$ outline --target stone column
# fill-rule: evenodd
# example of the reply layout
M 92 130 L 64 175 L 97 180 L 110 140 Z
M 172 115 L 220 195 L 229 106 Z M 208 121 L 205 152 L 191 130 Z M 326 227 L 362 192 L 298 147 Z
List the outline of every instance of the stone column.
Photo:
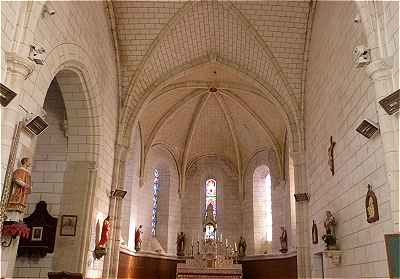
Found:
M 376 104 L 380 129 L 380 134 L 382 141 L 385 160 L 385 169 L 388 183 L 390 188 L 391 206 L 393 222 L 393 226 L 390 232 L 386 231 L 385 233 L 398 232 L 400 228 L 399 225 L 399 146 L 399 113 L 392 115 L 388 115 L 378 102 L 398 89 L 398 84 L 396 89 L 394 87 L 392 75 L 392 66 L 385 61 L 393 61 L 392 57 L 388 57 L 385 59 L 379 59 L 372 62 L 365 69 L 374 83 L 376 96 Z
M 298 278 L 311 278 L 311 270 L 310 247 L 309 226 L 308 222 L 309 210 L 309 204 L 307 200 L 302 202 L 296 202 L 296 226 L 297 258 L 297 268 Z M 306 181 L 306 175 L 305 154 L 303 150 L 299 152 L 293 152 L 291 153 L 293 161 L 295 178 L 295 193 L 307 193 L 308 191 Z
M 19 101 L 22 95 L 25 80 L 33 70 L 34 66 L 33 62 L 28 59 L 21 57 L 14 53 L 8 52 L 6 54 L 6 59 L 7 71 L 5 81 L 4 80 L 5 85 L 17 93 L 16 100 L 14 100 L 5 108 L 1 108 L 2 120 L 1 128 L 3 133 L 2 144 L 1 148 L 5 150 L 6 154 L 10 154 L 10 150 L 12 143 L 13 132 L 15 129 L 15 125 L 26 115 L 18 110 Z M 1 266 L 0 277 L 9 278 L 13 276 L 17 250 L 19 241 L 19 236 L 11 243 L 10 247 L 1 247 Z M 6 183 L 3 185 L 2 206 L 2 214 L 7 202 L 10 190 L 11 183 Z M 7 165 L 6 161 L 2 161 L 2 167 L 4 175 L 12 175 L 12 172 L 6 172 L 5 168 Z M 13 219 L 23 219 L 23 214 L 21 213 Z M 10 166 L 14 166 L 15 162 L 10 162 Z M 11 159 L 15 161 L 15 155 Z M 0 177 L 4 182 L 4 176 Z
M 122 203 L 122 199 L 118 199 L 111 197 L 109 211 L 109 215 L 112 219 L 112 229 L 110 233 L 110 241 L 108 249 L 108 253 L 105 257 L 103 269 L 103 278 L 117 278 L 118 266 L 119 261 L 120 241 L 120 224 Z M 126 154 L 128 149 L 127 146 L 120 144 L 115 144 L 115 154 L 113 175 L 112 190 L 113 191 L 116 189 L 124 189 L 124 181 L 125 162 Z

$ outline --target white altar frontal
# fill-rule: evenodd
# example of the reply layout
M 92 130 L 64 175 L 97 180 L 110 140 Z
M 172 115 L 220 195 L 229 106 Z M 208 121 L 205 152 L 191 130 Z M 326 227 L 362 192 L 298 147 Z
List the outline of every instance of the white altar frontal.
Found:
M 196 245 L 192 245 L 192 257 L 188 258 L 185 263 L 177 263 L 177 273 L 176 278 L 181 279 L 181 278 L 202 279 L 206 278 L 209 279 L 222 279 L 227 278 L 242 279 L 242 264 L 237 264 L 238 256 L 237 249 L 232 247 L 227 241 L 223 244 L 222 240 L 208 239 L 204 239 L 200 241 L 197 241 Z

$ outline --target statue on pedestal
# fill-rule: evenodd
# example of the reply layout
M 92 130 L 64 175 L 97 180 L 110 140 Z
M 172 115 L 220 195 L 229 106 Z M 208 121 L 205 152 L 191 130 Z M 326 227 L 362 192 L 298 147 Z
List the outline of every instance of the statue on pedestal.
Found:
M 105 248 L 108 241 L 110 232 L 111 224 L 111 217 L 109 216 L 107 216 L 103 222 L 103 224 L 101 233 L 101 237 L 95 248 L 94 253 L 96 259 L 100 259 L 102 257 L 106 254 L 106 248 Z
M 31 172 L 30 170 L 32 163 L 30 158 L 25 157 L 21 159 L 21 166 L 14 171 L 12 179 L 11 192 L 8 202 L 7 207 L 7 211 L 15 211 L 21 213 L 23 213 L 26 206 L 27 195 L 31 193 L 32 189 Z
M 177 256 L 184 256 L 185 254 L 185 234 L 182 232 L 181 232 L 177 234 Z
M 247 245 L 245 240 L 241 235 L 240 237 L 240 241 L 239 239 L 238 247 L 239 257 L 244 257 L 246 255 L 246 251 Z
M 283 253 L 287 253 L 288 249 L 287 237 L 287 233 L 286 229 L 282 226 L 280 227 L 281 229 L 281 234 L 280 239 L 281 247 L 280 252 Z
M 142 241 L 142 237 L 143 231 L 140 229 L 142 229 L 142 225 L 139 225 L 135 232 L 135 249 L 136 251 L 140 251 L 141 249 Z
M 326 233 L 322 238 L 326 244 L 327 250 L 333 250 L 337 249 L 336 246 L 336 234 L 335 232 L 336 222 L 334 217 L 330 211 L 326 211 L 326 218 L 324 222 L 324 226 L 326 231 Z

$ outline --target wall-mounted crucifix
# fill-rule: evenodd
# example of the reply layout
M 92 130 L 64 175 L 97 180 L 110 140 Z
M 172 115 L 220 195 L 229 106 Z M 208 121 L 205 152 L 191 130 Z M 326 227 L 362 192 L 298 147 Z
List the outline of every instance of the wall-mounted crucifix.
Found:
M 332 175 L 334 175 L 334 149 L 336 142 L 334 142 L 332 136 L 330 138 L 330 146 L 328 150 L 328 154 L 329 158 L 328 160 L 328 164 L 330 168 Z

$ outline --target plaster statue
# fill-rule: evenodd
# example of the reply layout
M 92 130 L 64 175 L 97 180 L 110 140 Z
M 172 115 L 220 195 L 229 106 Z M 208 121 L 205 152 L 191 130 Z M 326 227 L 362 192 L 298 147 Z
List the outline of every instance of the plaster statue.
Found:
M 142 229 L 142 225 L 139 225 L 135 232 L 135 249 L 136 251 L 140 251 L 141 250 L 142 240 L 142 236 L 143 232 Z
M 328 250 L 336 249 L 336 236 L 335 232 L 336 222 L 334 217 L 330 211 L 326 211 L 326 218 L 324 222 L 324 226 L 326 231 L 326 234 L 321 238 L 325 241 Z
M 287 253 L 288 249 L 287 237 L 287 233 L 286 229 L 282 226 L 280 227 L 281 229 L 281 234 L 280 239 L 281 247 L 280 252 L 285 253 Z
M 324 226 L 326 230 L 326 234 L 335 236 L 335 232 L 336 222 L 334 217 L 330 211 L 326 211 L 326 218 L 324 222 Z
M 240 235 L 240 239 L 238 244 L 239 252 L 239 257 L 244 257 L 246 255 L 246 251 L 247 245 L 245 240 L 242 235 L 241 237 Z
M 11 192 L 8 202 L 7 207 L 7 211 L 16 211 L 22 213 L 26 206 L 27 195 L 31 193 L 32 190 L 31 173 L 30 169 L 32 164 L 31 159 L 26 157 L 21 159 L 21 166 L 14 171 L 12 179 Z
M 185 246 L 185 234 L 182 232 L 181 232 L 177 234 L 177 255 L 180 256 L 184 256 Z
M 111 218 L 109 215 L 108 218 L 107 216 L 103 222 L 103 224 L 101 234 L 101 238 L 98 244 L 99 247 L 105 247 L 108 241 L 110 232 L 111 224 Z

